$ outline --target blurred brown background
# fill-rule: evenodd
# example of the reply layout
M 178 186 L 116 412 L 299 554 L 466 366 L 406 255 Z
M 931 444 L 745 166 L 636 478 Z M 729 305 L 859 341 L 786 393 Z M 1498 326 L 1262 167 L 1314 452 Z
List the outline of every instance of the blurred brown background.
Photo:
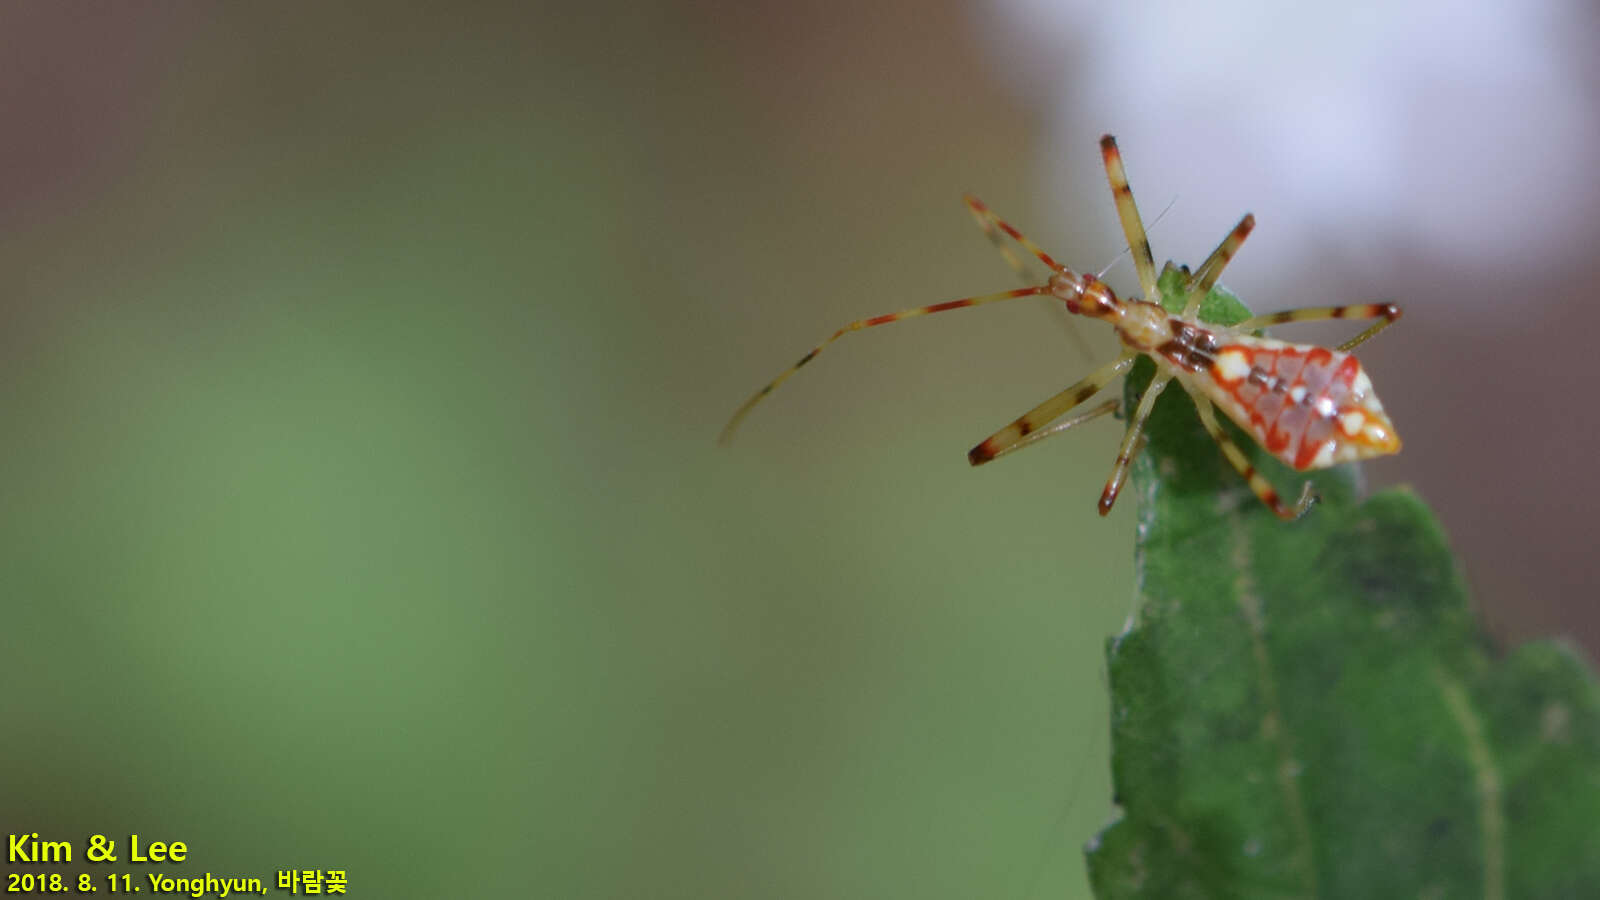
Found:
M 384 8 L 30 5 L 0 11 L 6 139 L 0 143 L 3 489 L 3 828 L 55 839 L 133 832 L 191 843 L 190 874 L 344 867 L 355 895 L 1084 897 L 1080 845 L 1109 814 L 1100 646 L 1131 612 L 1132 507 L 1093 514 L 1118 435 L 1111 421 L 975 472 L 965 449 L 1114 351 L 1092 327 L 1086 359 L 1046 310 L 1024 303 L 936 317 L 846 340 L 756 411 L 729 452 L 712 441 L 737 402 L 835 327 L 860 316 L 1011 286 L 1011 275 L 960 207 L 970 190 L 1072 265 L 1099 270 L 1121 247 L 1094 140 L 1117 133 L 1148 222 L 1158 257 L 1197 261 L 1247 208 L 1260 223 L 1226 280 L 1258 310 L 1393 297 L 1407 318 L 1361 353 L 1406 441 L 1405 453 L 1366 468 L 1373 486 L 1411 483 L 1443 519 L 1492 632 L 1505 639 L 1563 633 L 1600 652 L 1586 519 L 1600 497 L 1590 455 L 1600 198 L 1578 168 L 1597 148 L 1594 11 L 1556 3 L 1461 15 L 1441 6 L 1272 12 L 1240 3 L 1193 21 L 1178 7 L 882 2 Z M 1107 278 L 1126 292 L 1134 282 L 1125 260 Z

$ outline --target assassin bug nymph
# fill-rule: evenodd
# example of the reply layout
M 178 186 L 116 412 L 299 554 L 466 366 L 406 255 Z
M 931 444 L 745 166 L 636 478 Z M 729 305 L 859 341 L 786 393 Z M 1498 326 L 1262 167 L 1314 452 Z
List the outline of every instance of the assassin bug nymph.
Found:
M 1172 316 L 1161 304 L 1152 252 L 1113 136 L 1100 140 L 1105 168 L 1144 298 L 1123 300 L 1095 276 L 1078 274 L 1062 265 L 974 197 L 965 197 L 970 211 L 1020 274 L 1025 268 L 995 232 L 1003 232 L 1042 262 L 1051 273 L 1046 284 L 939 303 L 859 320 L 846 325 L 757 392 L 737 410 L 721 434 L 724 444 L 752 408 L 829 344 L 848 333 L 917 316 L 1029 296 L 1049 296 L 1063 301 L 1069 312 L 1107 322 L 1115 328 L 1124 348 L 1120 356 L 1004 427 L 968 452 L 974 467 L 1113 411 L 1119 405 L 1112 399 L 1068 419 L 1056 421 L 1099 392 L 1143 355 L 1152 358 L 1157 371 L 1131 416 L 1113 470 L 1098 501 L 1101 516 L 1110 512 L 1140 446 L 1142 429 L 1162 391 L 1174 380 L 1192 397 L 1202 424 L 1255 494 L 1283 520 L 1297 519 L 1317 500 L 1307 481 L 1296 503 L 1287 505 L 1221 427 L 1213 410 L 1217 407 L 1279 460 L 1300 472 L 1397 452 L 1401 443 L 1360 363 L 1349 351 L 1397 321 L 1402 310 L 1390 303 L 1304 308 L 1257 316 L 1228 327 L 1199 321 L 1199 306 L 1253 228 L 1254 216 L 1247 214 L 1195 272 L 1186 274 L 1184 312 Z M 1344 318 L 1381 320 L 1333 349 L 1268 339 L 1251 333 L 1271 324 Z

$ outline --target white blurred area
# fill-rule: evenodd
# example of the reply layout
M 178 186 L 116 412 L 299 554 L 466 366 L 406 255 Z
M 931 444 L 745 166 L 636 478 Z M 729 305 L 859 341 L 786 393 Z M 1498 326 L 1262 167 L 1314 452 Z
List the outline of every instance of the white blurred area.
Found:
M 1042 190 L 1064 197 L 1063 180 L 1081 181 L 1081 173 L 1061 170 L 1094 158 L 1092 139 L 1104 131 L 1117 135 L 1148 222 L 1175 194 L 1179 207 L 1153 238 L 1158 258 L 1198 259 L 1247 208 L 1261 224 L 1244 253 L 1259 285 L 1273 295 L 1294 295 L 1306 278 L 1346 271 L 1351 261 L 1376 268 L 1450 269 L 1455 279 L 1514 267 L 1558 270 L 1588 259 L 1600 234 L 1600 181 L 1594 170 L 1600 146 L 1600 94 L 1595 91 L 1595 13 L 1570 0 L 1530 0 L 1521 3 L 1375 2 L 1306 5 L 1242 0 L 1216 3 L 993 0 L 975 18 L 999 79 L 1009 82 L 1025 105 L 1048 116 Z M 1451 292 L 1451 316 L 1497 316 L 1495 291 Z M 1319 291 L 1305 302 L 1355 302 L 1364 298 Z M 1548 304 L 1526 297 L 1517 315 L 1541 315 Z M 1173 187 L 1172 195 L 1151 194 L 1151 180 Z

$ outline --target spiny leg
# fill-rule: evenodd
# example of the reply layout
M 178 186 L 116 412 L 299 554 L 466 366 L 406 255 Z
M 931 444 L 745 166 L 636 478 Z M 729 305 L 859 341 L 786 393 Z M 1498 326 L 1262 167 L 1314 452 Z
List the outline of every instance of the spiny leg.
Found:
M 1225 433 L 1217 420 L 1211 400 L 1202 395 L 1193 392 L 1192 397 L 1203 425 L 1220 447 L 1225 458 L 1247 482 L 1255 495 L 1281 519 L 1291 521 L 1300 518 L 1317 500 L 1311 481 L 1305 482 L 1300 497 L 1293 506 L 1284 506 L 1277 491 L 1267 479 L 1258 472 L 1245 454 Z
M 855 321 L 841 328 L 754 394 L 738 408 L 721 433 L 719 443 L 728 444 L 738 426 L 756 404 L 818 355 L 827 345 L 852 332 L 875 326 L 888 324 L 923 315 L 1022 297 L 1049 294 L 1048 286 L 1037 286 L 992 294 L 965 298 L 908 309 Z
M 1100 143 L 1105 166 L 1120 220 L 1145 300 L 1160 304 L 1160 296 L 1156 286 L 1155 268 L 1151 248 L 1128 183 L 1125 170 L 1114 137 L 1105 134 Z
M 1193 319 L 1205 297 L 1216 283 L 1222 271 L 1231 260 L 1255 225 L 1253 214 L 1247 213 L 1191 277 L 1190 292 L 1183 314 L 1184 318 Z
M 1248 331 L 1272 325 L 1293 322 L 1328 320 L 1348 318 L 1357 319 L 1382 319 L 1352 338 L 1338 345 L 1337 350 L 1348 351 L 1372 338 L 1401 318 L 1402 311 L 1398 305 L 1391 303 L 1371 303 L 1340 306 L 1304 308 L 1256 316 L 1233 326 L 1240 330 Z
M 1155 402 L 1174 376 L 1163 372 L 1156 375 L 1146 389 L 1139 405 L 1126 431 L 1111 475 L 1108 479 L 1098 505 L 1099 513 L 1103 516 L 1108 514 L 1120 493 L 1132 460 L 1136 455 L 1144 425 L 1152 410 Z
M 1045 401 L 983 441 L 969 452 L 969 462 L 975 466 L 986 463 L 1015 448 L 1025 438 L 1102 390 L 1109 382 L 1132 366 L 1137 354 L 1127 353 Z
M 973 218 L 988 239 L 1025 284 L 1037 284 L 1061 269 L 1047 253 L 987 207 L 981 200 L 968 193 L 963 199 Z M 1092 350 L 1079 329 L 1075 327 L 1074 318 L 1061 307 L 1056 307 L 1062 312 L 1057 321 L 1061 321 L 1069 337 L 1080 352 L 1086 357 L 1091 356 Z M 1048 266 L 1050 274 L 1041 278 L 1030 272 L 1026 263 L 1005 240 L 1005 236 L 1009 236 Z

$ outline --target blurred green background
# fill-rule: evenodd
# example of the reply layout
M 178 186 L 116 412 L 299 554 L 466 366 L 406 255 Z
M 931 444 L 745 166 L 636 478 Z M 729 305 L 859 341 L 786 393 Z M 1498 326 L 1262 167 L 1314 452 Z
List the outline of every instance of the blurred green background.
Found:
M 357 897 L 1057 896 L 1083 890 L 1078 846 L 1108 814 L 1099 645 L 1128 612 L 1130 518 L 1101 523 L 1091 511 L 1116 425 L 1013 465 L 972 474 L 964 449 L 1078 371 L 1046 312 L 1027 307 L 844 346 L 723 451 L 713 438 L 738 401 L 843 318 L 1010 284 L 1011 275 L 965 217 L 959 195 L 974 173 L 1025 215 L 1016 113 L 977 95 L 936 134 L 899 133 L 949 100 L 930 90 L 896 111 L 855 97 L 854 78 L 792 86 L 784 103 L 751 91 L 738 72 L 751 48 L 681 10 L 415 12 L 264 6 L 10 15 L 59 52 L 11 58 L 40 97 L 36 127 L 67 157 L 55 182 L 15 186 L 0 258 L 9 285 L 0 398 L 4 448 L 4 829 L 79 842 L 89 833 L 189 842 L 187 874 L 345 868 Z M 846 120 L 811 134 L 804 118 L 836 103 Z
M 0 817 L 6 831 L 79 842 L 91 833 L 189 842 L 190 863 L 168 873 L 272 876 L 278 868 L 346 869 L 356 897 L 1084 897 L 1080 846 L 1110 814 L 1101 646 L 1132 612 L 1132 503 L 1103 521 L 1093 511 L 1119 432 L 1112 421 L 976 472 L 964 450 L 1113 352 L 1109 336 L 1084 328 L 1096 352 L 1078 351 L 1049 310 L 1027 305 L 931 319 L 845 341 L 753 415 L 731 451 L 713 440 L 735 405 L 834 327 L 864 315 L 1012 286 L 1011 275 L 960 208 L 970 189 L 1066 259 L 1093 269 L 1112 261 L 1121 243 L 1090 130 L 1068 159 L 1041 159 L 1042 112 L 1008 89 L 977 37 L 985 9 L 908 2 L 805 7 L 703 3 L 414 9 L 296 5 L 28 6 L 4 11 L 7 129 L 0 262 L 4 623 Z M 1190 172 L 1164 171 L 1144 202 L 1154 214 Z M 1070 182 L 1041 192 L 1044 167 Z M 1217 217 L 1218 236 L 1248 201 Z

